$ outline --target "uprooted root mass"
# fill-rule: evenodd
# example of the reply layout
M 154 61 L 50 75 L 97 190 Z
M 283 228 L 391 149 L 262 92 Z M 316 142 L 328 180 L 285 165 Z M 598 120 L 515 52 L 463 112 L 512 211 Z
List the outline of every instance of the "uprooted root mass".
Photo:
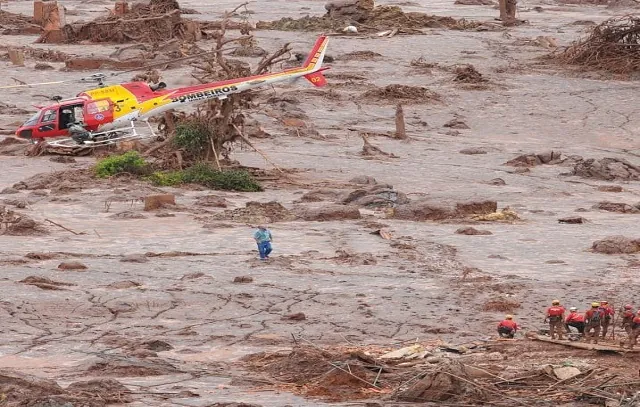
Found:
M 626 74 L 640 70 L 640 17 L 630 15 L 622 17 L 610 19 L 594 27 L 588 37 L 573 44 L 556 57 L 559 61 L 568 64 L 581 66 L 590 69 L 602 70 L 618 74 Z

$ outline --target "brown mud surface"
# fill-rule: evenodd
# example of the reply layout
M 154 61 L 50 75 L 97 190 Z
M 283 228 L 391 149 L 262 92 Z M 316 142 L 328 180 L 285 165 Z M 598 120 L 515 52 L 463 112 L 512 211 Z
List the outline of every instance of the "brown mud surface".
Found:
M 255 106 L 245 112 L 257 131 L 252 140 L 282 171 L 242 144 L 233 151 L 232 158 L 256 170 L 266 191 L 253 193 L 211 191 L 204 188 L 158 188 L 127 174 L 100 181 L 90 173 L 96 157 L 76 157 L 74 161 L 22 155 L 25 144 L 0 140 L 0 255 L 1 275 L 0 388 L 0 405 L 23 406 L 299 406 L 491 405 L 530 406 L 591 406 L 624 399 L 638 391 L 638 353 L 621 352 L 619 320 L 605 350 L 581 349 L 532 340 L 519 333 L 514 341 L 497 339 L 496 324 L 509 312 L 525 331 L 544 332 L 544 311 L 554 298 L 584 311 L 593 300 L 608 299 L 615 307 L 639 301 L 640 229 L 635 209 L 640 201 L 640 119 L 634 75 L 564 67 L 547 61 L 550 50 L 537 39 L 551 36 L 560 48 L 569 45 L 595 24 L 633 9 L 536 1 L 519 6 L 519 16 L 529 23 L 507 29 L 494 23 L 499 12 L 491 5 L 454 5 L 454 0 L 383 1 L 373 25 L 363 22 L 359 33 L 343 33 L 345 22 L 327 21 L 323 0 L 251 2 L 250 23 L 269 22 L 254 32 L 259 47 L 271 53 L 291 41 L 294 53 L 306 53 L 320 31 L 332 32 L 328 53 L 334 56 L 326 88 L 313 89 L 309 83 L 280 84 L 255 95 Z M 76 58 L 129 61 L 165 54 L 176 58 L 198 52 L 181 41 L 126 49 L 115 43 L 38 44 L 29 19 L 10 15 L 31 13 L 31 2 L 3 2 L 0 85 L 79 79 L 64 62 Z M 0 107 L 0 131 L 8 135 L 51 95 L 74 96 L 87 84 L 69 82 L 47 87 L 6 89 Z M 182 1 L 179 7 L 198 11 L 189 18 L 212 26 L 238 4 L 234 1 L 202 2 Z M 64 1 L 71 24 L 103 19 L 111 1 Z M 271 260 L 260 262 L 251 233 L 258 223 L 268 223 L 275 237 Z M 160 73 L 169 88 L 194 84 L 191 66 L 176 64 Z M 176 205 L 144 211 L 144 196 L 174 193 Z M 407 140 L 394 139 L 396 104 L 403 103 Z M 25 66 L 12 66 L 3 46 L 25 49 Z M 561 383 L 559 367 L 575 367 L 577 375 Z M 204 35 L 196 48 L 210 51 L 215 41 Z M 413 348 L 394 359 L 384 355 L 405 347 Z M 257 64 L 261 57 L 237 57 L 239 61 Z M 294 55 L 283 67 L 298 65 Z M 397 35 L 375 33 L 398 29 Z M 54 69 L 35 69 L 40 62 Z

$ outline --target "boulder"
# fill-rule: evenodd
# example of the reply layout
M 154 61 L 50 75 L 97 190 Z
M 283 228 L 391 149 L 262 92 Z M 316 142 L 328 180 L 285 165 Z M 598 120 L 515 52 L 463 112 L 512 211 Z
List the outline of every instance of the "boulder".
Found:
M 593 206 L 593 208 L 610 212 L 625 213 L 639 213 L 640 211 L 637 207 L 632 206 L 628 204 L 604 201 Z
M 633 239 L 617 235 L 619 236 L 611 236 L 594 242 L 591 249 L 595 252 L 605 254 L 630 254 L 640 252 L 640 239 Z
M 599 160 L 591 159 L 579 161 L 575 164 L 573 170 L 570 174 L 586 178 L 605 180 L 609 181 L 614 180 L 640 180 L 640 167 L 636 166 L 625 160 L 613 158 L 604 158 Z
M 468 235 L 492 235 L 492 232 L 491 232 L 487 230 L 479 230 L 472 227 L 463 227 L 458 229 L 457 229 L 455 233 L 457 234 Z
M 58 265 L 58 269 L 61 270 L 65 270 L 82 271 L 88 269 L 88 267 L 82 263 L 77 261 L 71 261 L 69 262 L 63 262 Z
M 325 4 L 325 8 L 327 11 L 327 16 L 333 19 L 336 19 L 344 17 L 360 22 L 366 20 L 375 6 L 374 0 L 332 0 Z
M 150 211 L 165 207 L 167 205 L 176 205 L 175 199 L 175 195 L 171 194 L 162 194 L 160 195 L 151 195 L 144 198 L 145 207 L 144 208 L 145 211 Z

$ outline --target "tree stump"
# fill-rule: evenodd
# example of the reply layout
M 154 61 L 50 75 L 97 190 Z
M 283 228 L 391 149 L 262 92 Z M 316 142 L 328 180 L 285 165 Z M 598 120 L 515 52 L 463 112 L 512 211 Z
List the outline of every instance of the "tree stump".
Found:
M 403 109 L 401 104 L 399 103 L 396 108 L 395 121 L 396 131 L 395 136 L 397 139 L 401 139 L 406 140 L 407 138 L 405 124 Z

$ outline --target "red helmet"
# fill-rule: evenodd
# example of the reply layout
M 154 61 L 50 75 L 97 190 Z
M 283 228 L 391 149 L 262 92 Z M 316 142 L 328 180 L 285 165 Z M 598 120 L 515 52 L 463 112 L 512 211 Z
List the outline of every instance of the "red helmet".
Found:
M 605 300 L 601 301 L 600 300 L 601 305 L 607 305 L 608 303 L 608 301 L 603 301 Z
M 628 304 L 624 306 L 624 310 L 625 309 L 629 310 L 633 308 L 632 305 Z

